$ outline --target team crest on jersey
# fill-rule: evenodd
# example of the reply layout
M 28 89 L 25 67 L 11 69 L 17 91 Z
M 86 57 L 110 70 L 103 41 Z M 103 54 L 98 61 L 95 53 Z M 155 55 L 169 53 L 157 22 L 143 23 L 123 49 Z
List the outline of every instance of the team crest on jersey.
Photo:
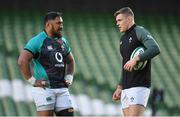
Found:
M 64 43 L 61 41 L 63 40 L 58 39 L 57 42 L 60 44 Z
M 122 45 L 122 41 L 120 41 L 120 45 Z
M 52 98 L 51 97 L 47 97 L 46 100 L 47 101 L 52 101 Z
M 134 97 L 132 97 L 130 99 L 132 103 L 134 101 Z
M 57 41 L 61 46 L 61 48 L 64 52 L 64 48 L 63 41 L 59 39 Z
M 51 45 L 47 46 L 48 51 L 49 50 L 52 50 L 53 49 L 52 45 Z
M 133 42 L 132 41 L 132 37 L 129 38 L 129 43 Z
M 64 45 L 61 45 L 62 50 L 64 51 Z

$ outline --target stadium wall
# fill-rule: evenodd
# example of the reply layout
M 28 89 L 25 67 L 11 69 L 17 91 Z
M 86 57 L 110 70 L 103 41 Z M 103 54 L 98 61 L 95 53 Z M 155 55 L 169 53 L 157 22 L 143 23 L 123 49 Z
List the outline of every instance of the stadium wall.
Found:
M 10 10 L 10 11 L 14 10 L 18 10 L 20 11 L 24 10 L 47 11 L 53 10 L 68 11 L 84 11 L 109 12 L 113 12 L 118 9 L 125 6 L 129 6 L 133 8 L 135 12 L 147 14 L 148 13 L 159 13 L 166 14 L 179 13 L 180 9 L 180 8 L 177 3 L 178 3 L 178 0 L 132 0 L 52 0 L 28 0 L 30 1 L 22 0 L 4 0 L 0 1 L 0 9 L 3 10 Z

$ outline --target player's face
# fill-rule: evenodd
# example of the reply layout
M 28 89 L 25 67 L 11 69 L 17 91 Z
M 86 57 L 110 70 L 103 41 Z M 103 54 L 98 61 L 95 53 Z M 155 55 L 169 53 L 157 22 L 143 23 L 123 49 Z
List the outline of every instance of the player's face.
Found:
M 62 36 L 63 22 L 63 21 L 62 17 L 57 17 L 53 20 L 52 20 L 51 24 L 52 28 L 51 29 L 54 36 Z
M 129 26 L 129 20 L 128 16 L 126 16 L 123 14 L 118 14 L 116 17 L 116 24 L 118 27 L 120 32 L 124 32 L 128 30 Z

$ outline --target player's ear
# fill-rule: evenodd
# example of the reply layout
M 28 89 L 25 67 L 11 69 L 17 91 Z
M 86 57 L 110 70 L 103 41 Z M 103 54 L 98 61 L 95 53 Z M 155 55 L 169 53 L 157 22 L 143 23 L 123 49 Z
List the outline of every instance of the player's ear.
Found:
M 48 23 L 47 21 L 45 24 L 46 29 L 47 28 L 49 24 Z
M 133 17 L 132 16 L 128 16 L 127 18 L 129 22 L 130 20 L 130 23 L 133 19 Z
M 45 25 L 45 27 L 50 27 L 51 25 L 51 24 L 48 20 Z

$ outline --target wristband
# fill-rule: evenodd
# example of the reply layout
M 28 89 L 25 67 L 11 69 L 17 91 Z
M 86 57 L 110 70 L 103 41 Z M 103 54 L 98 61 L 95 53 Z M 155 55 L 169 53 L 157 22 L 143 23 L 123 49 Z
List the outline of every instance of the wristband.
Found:
M 27 80 L 31 85 L 34 85 L 36 81 L 36 80 L 33 76 L 31 77 Z
M 73 75 L 69 74 L 68 73 L 65 77 L 65 80 L 69 82 L 69 85 L 71 85 L 73 81 Z

